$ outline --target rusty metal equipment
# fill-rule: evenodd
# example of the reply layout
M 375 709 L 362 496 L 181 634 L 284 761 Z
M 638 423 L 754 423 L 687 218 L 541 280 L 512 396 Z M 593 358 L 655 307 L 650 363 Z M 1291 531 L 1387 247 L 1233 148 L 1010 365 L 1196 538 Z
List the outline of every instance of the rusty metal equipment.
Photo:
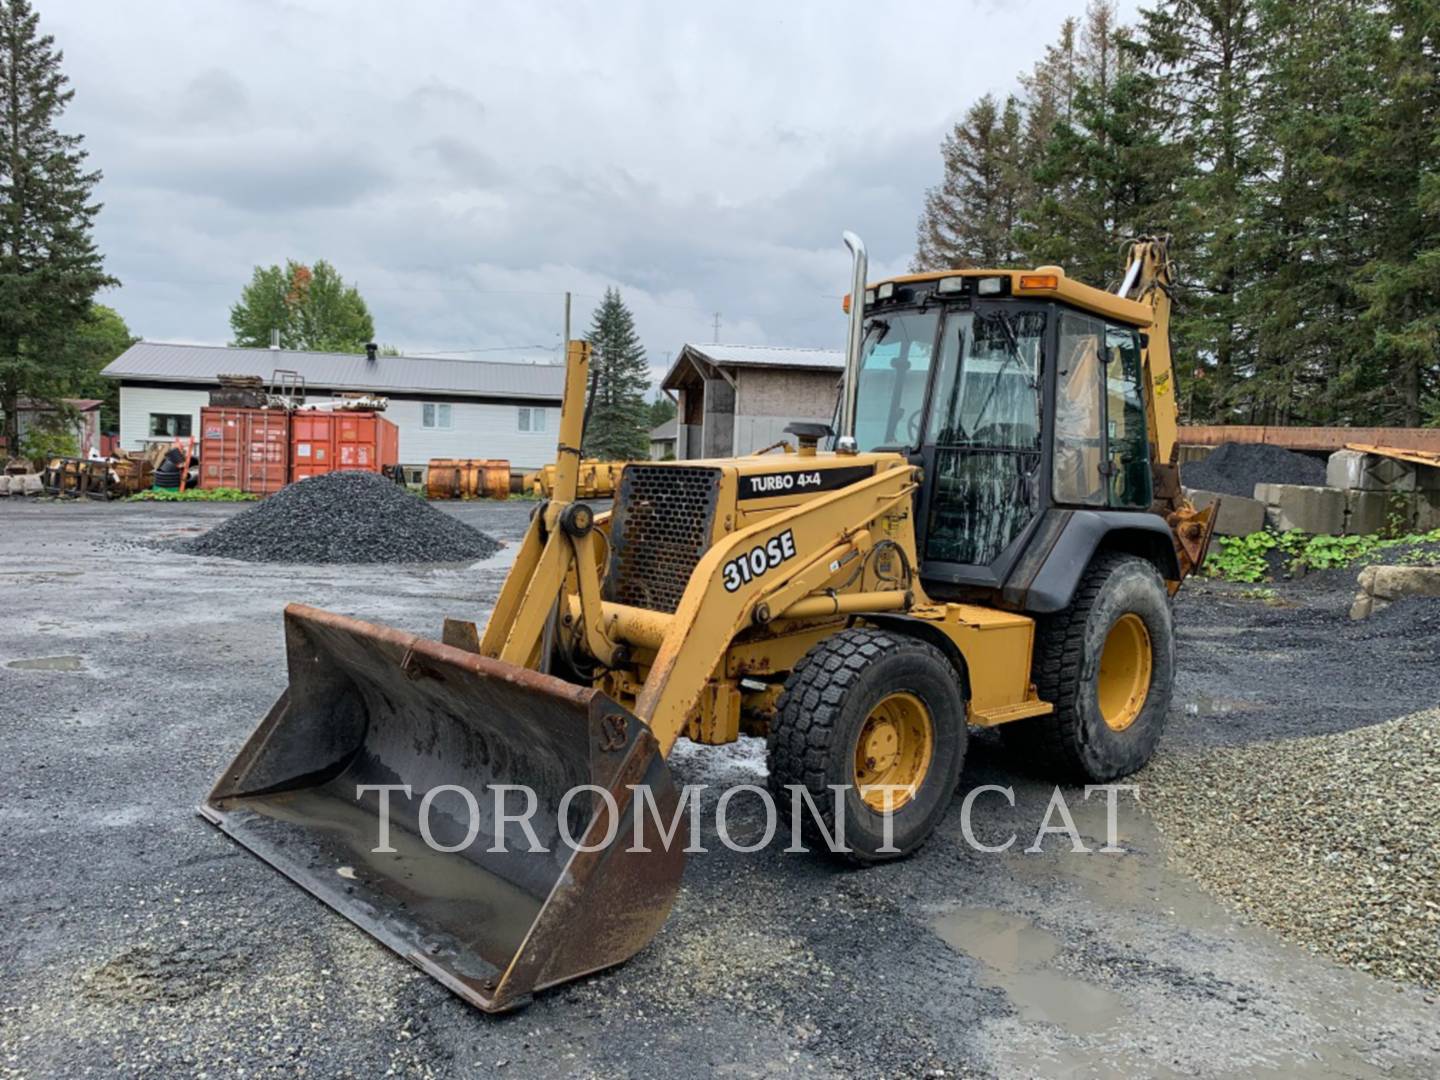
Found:
M 113 460 L 64 457 L 51 459 L 40 475 L 44 492 L 52 496 L 84 497 L 106 500 L 127 496 L 150 488 L 153 476 L 153 469 L 148 460 L 140 457 L 118 456 Z
M 643 853 L 615 843 L 593 853 L 563 844 L 562 832 L 589 847 L 608 831 L 610 809 L 597 793 L 566 801 L 566 792 L 585 783 L 611 792 L 627 831 L 634 784 L 648 788 L 667 821 L 678 801 L 674 784 L 651 731 L 601 693 L 418 637 L 296 604 L 285 613 L 290 685 L 206 799 L 200 813 L 228 834 L 465 999 L 490 1012 L 514 1007 L 537 990 L 625 960 L 649 941 L 665 920 L 679 886 L 685 855 L 649 832 Z M 418 794 L 439 784 L 479 794 L 523 779 L 537 795 L 538 811 L 528 820 L 545 852 L 531 852 L 530 837 L 482 797 L 473 808 L 448 789 L 427 806 L 430 834 L 441 847 L 465 846 L 442 854 L 422 842 Z M 401 777 L 418 799 L 388 794 L 390 846 L 376 843 L 381 794 L 368 786 L 396 783 Z M 466 843 L 467 821 L 477 823 L 484 841 Z
M 428 461 L 426 476 L 426 498 L 433 500 L 486 498 L 493 499 L 507 499 L 511 493 L 512 478 L 509 460 L 500 459 L 437 459 Z
M 627 463 L 622 461 L 606 461 L 598 459 L 584 459 L 578 465 L 576 498 L 610 498 L 615 495 L 620 474 Z M 524 488 L 531 495 L 542 498 L 549 498 L 555 489 L 557 465 L 551 463 L 524 476 Z

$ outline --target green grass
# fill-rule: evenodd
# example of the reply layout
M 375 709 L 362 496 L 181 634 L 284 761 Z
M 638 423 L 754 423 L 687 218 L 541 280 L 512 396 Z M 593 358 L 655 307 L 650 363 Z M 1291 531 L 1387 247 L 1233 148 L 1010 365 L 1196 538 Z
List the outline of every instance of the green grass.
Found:
M 175 489 L 163 489 L 155 488 L 126 497 L 125 501 L 198 502 L 233 502 L 256 501 L 261 497 L 256 494 L 230 488 L 200 489 L 193 489 L 182 492 Z

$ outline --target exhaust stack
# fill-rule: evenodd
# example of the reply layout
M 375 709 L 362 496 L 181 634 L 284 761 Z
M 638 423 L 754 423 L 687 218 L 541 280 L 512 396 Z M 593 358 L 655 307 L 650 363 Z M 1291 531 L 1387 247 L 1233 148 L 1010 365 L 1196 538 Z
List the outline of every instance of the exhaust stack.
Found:
M 858 235 L 847 230 L 841 236 L 852 255 L 852 284 L 840 420 L 840 432 L 835 446 L 839 453 L 854 454 L 858 450 L 855 436 L 858 383 L 863 339 L 864 305 L 868 260 L 865 245 Z

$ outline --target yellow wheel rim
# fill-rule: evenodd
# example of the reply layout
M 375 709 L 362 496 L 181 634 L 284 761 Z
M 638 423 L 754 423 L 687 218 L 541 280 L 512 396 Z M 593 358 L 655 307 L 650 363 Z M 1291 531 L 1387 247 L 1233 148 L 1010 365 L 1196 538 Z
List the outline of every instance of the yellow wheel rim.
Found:
M 919 698 L 908 692 L 896 692 L 885 697 L 872 710 L 858 735 L 854 759 L 854 779 L 858 792 L 866 805 L 877 812 L 896 811 L 911 801 L 927 775 L 934 753 L 934 726 L 929 710 Z M 886 786 L 904 789 L 886 791 Z
M 1104 722 L 1114 731 L 1124 731 L 1133 723 L 1143 709 L 1151 682 L 1152 664 L 1152 648 L 1149 635 L 1142 618 L 1132 613 L 1126 613 L 1113 625 L 1106 639 L 1100 660 L 1098 679 L 1098 703 Z

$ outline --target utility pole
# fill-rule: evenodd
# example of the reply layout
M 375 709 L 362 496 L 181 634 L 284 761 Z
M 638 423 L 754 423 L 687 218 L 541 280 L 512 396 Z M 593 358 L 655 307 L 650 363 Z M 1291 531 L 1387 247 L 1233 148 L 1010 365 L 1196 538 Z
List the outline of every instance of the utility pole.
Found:
M 721 318 L 721 313 L 717 311 L 714 314 L 713 324 L 714 330 L 713 343 L 719 344 L 719 338 Z

